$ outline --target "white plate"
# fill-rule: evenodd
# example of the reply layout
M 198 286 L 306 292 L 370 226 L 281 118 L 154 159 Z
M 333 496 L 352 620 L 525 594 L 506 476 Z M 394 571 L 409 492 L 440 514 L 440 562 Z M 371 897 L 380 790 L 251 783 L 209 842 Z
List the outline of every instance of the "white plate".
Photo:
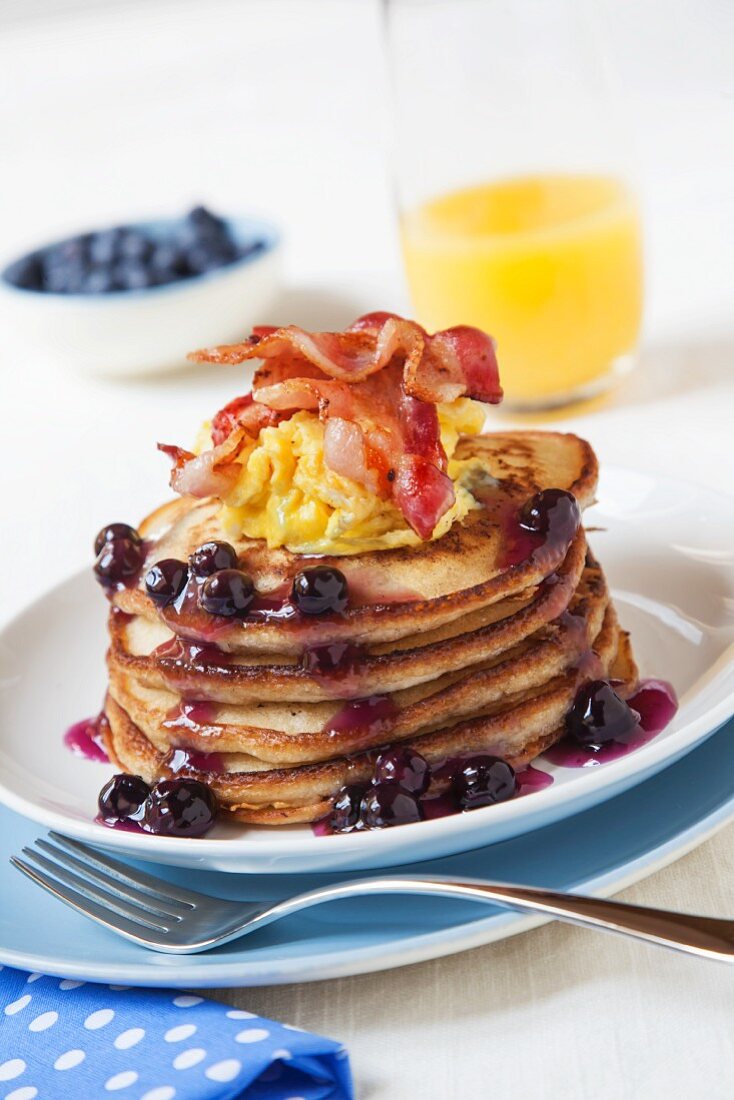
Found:
M 0 634 L 0 802 L 44 825 L 132 856 L 176 865 L 237 872 L 301 872 L 367 869 L 438 857 L 491 844 L 549 824 L 620 793 L 680 757 L 721 725 L 734 710 L 734 500 L 704 489 L 628 470 L 609 470 L 602 479 L 598 505 L 586 515 L 592 543 L 608 575 L 623 625 L 630 630 L 642 673 L 671 680 L 682 702 L 674 722 L 655 740 L 626 757 L 600 767 L 576 770 L 543 765 L 554 777 L 554 785 L 523 798 L 465 814 L 377 832 L 316 838 L 307 826 L 280 828 L 219 826 L 205 838 L 192 841 L 115 831 L 94 822 L 97 792 L 110 772 L 109 767 L 78 760 L 63 748 L 62 733 L 73 722 L 97 710 L 104 689 L 105 605 L 87 569 L 34 603 Z

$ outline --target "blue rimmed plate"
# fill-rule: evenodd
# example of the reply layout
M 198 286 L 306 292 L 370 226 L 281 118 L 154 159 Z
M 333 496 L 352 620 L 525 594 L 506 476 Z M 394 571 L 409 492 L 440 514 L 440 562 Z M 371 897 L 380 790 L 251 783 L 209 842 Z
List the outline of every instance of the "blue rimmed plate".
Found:
M 0 812 L 0 962 L 73 979 L 155 986 L 215 987 L 263 985 L 333 978 L 400 966 L 457 952 L 507 937 L 541 924 L 542 920 L 475 904 L 436 898 L 385 897 L 332 903 L 297 915 L 206 954 L 184 957 L 151 953 L 103 930 L 46 894 L 12 868 L 7 859 L 40 833 L 37 826 L 4 808 Z M 624 794 L 541 830 L 461 855 L 400 868 L 400 872 L 481 877 L 608 895 L 647 876 L 691 850 L 734 818 L 734 721 L 679 762 Z M 345 876 L 321 875 L 247 875 L 200 872 L 192 883 L 191 871 L 159 867 L 161 875 L 213 894 L 252 900 L 276 900 Z

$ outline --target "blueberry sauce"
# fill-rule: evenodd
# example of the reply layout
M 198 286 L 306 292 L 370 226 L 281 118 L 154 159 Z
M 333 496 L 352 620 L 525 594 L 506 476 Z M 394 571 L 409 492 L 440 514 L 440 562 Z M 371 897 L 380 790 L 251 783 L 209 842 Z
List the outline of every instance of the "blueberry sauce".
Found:
M 170 750 L 165 758 L 163 766 L 170 774 L 176 774 L 182 772 L 207 772 L 217 774 L 223 774 L 226 770 L 222 754 L 215 752 L 202 752 L 182 747 L 177 747 Z
M 111 828 L 122 831 L 140 833 L 144 832 L 141 824 L 132 818 L 107 820 L 100 812 L 94 819 L 95 823 L 103 825 L 108 828 Z
M 215 705 L 207 700 L 183 700 L 168 711 L 162 725 L 169 729 L 181 728 L 186 729 L 197 729 L 202 726 L 212 725 L 215 713 Z
M 636 693 L 626 701 L 629 707 L 639 715 L 639 719 L 627 733 L 600 743 L 582 744 L 568 736 L 544 752 L 543 759 L 559 766 L 574 768 L 598 766 L 621 758 L 654 739 L 671 721 L 677 710 L 677 700 L 673 687 L 665 681 L 649 679 L 642 681 Z
M 64 735 L 64 745 L 76 756 L 96 762 L 110 762 L 104 744 L 104 737 L 108 726 L 107 719 L 103 712 L 97 716 L 80 721 L 71 726 Z
M 200 596 L 203 585 L 209 578 L 199 578 L 190 574 L 188 581 L 179 595 L 172 603 L 160 609 L 160 616 L 174 633 L 185 638 L 215 644 L 217 636 L 230 629 L 231 619 L 208 612 L 201 605 Z M 246 620 L 251 622 L 286 621 L 301 616 L 289 597 L 287 586 L 282 586 L 266 596 L 255 592 L 246 610 Z
M 307 647 L 303 652 L 300 665 L 302 670 L 334 695 L 344 699 L 358 696 L 364 692 L 360 675 L 362 664 L 366 656 L 366 649 L 362 646 L 348 642 L 336 641 L 331 643 Z
M 388 695 L 372 695 L 367 697 L 346 702 L 325 725 L 324 730 L 329 737 L 338 738 L 344 734 L 352 734 L 356 732 L 370 739 L 388 729 L 397 715 L 399 708 Z
M 479 480 L 470 486 L 471 493 L 487 510 L 502 532 L 503 545 L 498 564 L 504 570 L 525 562 L 536 564 L 546 571 L 551 571 L 562 561 L 580 525 L 581 517 L 578 504 L 572 494 L 563 490 L 553 489 L 542 490 L 526 501 L 507 495 L 493 479 Z
M 231 655 L 214 644 L 189 640 L 175 636 L 153 649 L 152 656 L 162 663 L 163 670 L 166 671 L 166 664 L 169 663 L 176 667 L 213 668 L 225 668 L 231 659 Z

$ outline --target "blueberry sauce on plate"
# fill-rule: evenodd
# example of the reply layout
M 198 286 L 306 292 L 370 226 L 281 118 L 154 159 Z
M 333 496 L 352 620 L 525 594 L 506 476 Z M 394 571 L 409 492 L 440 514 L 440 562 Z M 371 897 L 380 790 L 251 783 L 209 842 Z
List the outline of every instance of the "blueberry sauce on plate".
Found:
M 94 717 L 82 720 L 72 725 L 63 736 L 64 745 L 76 756 L 96 762 L 110 762 L 104 744 L 104 739 L 107 726 L 107 719 L 103 712 Z
M 565 767 L 577 768 L 598 766 L 621 758 L 638 748 L 648 743 L 668 725 L 677 711 L 677 698 L 671 685 L 664 681 L 650 679 L 641 681 L 639 688 L 625 703 L 635 716 L 634 722 L 622 727 L 615 709 L 615 724 L 613 737 L 583 743 L 569 734 L 543 753 L 543 758 L 550 763 Z M 587 695 L 581 696 L 583 705 L 587 708 Z

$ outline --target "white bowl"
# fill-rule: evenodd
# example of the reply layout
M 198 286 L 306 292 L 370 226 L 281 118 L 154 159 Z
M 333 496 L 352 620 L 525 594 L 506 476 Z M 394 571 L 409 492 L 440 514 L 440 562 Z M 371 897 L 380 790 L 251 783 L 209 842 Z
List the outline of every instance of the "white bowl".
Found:
M 121 375 L 180 368 L 189 352 L 201 347 L 238 340 L 265 315 L 279 288 L 282 251 L 280 235 L 272 225 L 258 219 L 241 217 L 226 220 L 231 235 L 238 244 L 261 239 L 265 247 L 216 270 L 152 288 L 95 294 L 64 294 L 19 288 L 7 280 L 9 264 L 0 275 L 0 305 L 5 323 L 16 328 L 26 346 L 33 345 L 60 364 L 99 374 Z M 181 218 L 138 223 L 134 226 L 160 236 Z

